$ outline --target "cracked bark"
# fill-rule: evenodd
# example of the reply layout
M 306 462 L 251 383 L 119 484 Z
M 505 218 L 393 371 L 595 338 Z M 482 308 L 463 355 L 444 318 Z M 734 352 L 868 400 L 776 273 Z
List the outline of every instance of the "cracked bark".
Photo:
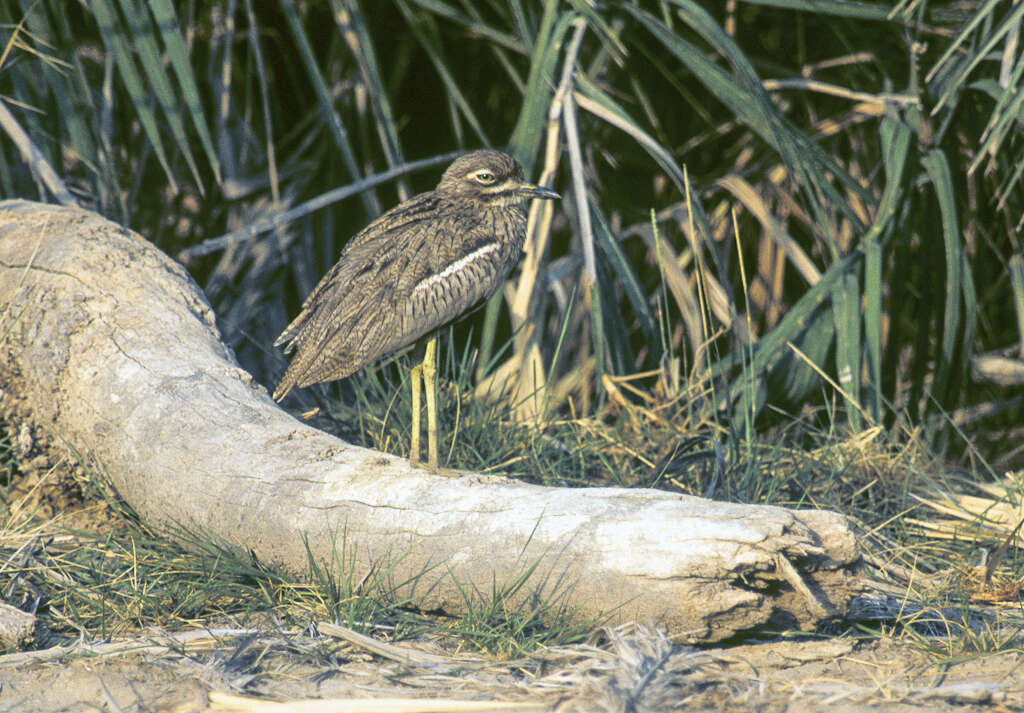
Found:
M 547 488 L 474 473 L 453 479 L 410 468 L 404 459 L 353 446 L 303 424 L 281 410 L 237 363 L 218 337 L 209 305 L 183 268 L 134 233 L 89 212 L 22 201 L 0 201 L 0 398 L 4 411 L 59 436 L 89 464 L 101 467 L 121 494 L 150 524 L 171 529 L 180 526 L 212 533 L 251 552 L 262 561 L 302 574 L 306 567 L 306 542 L 315 558 L 329 563 L 333 547 L 345 546 L 359 580 L 368 572 L 385 573 L 397 596 L 411 598 L 419 607 L 459 613 L 465 607 L 461 590 L 487 596 L 537 565 L 519 596 L 539 595 L 589 618 L 611 612 L 611 619 L 660 623 L 681 640 L 712 641 L 764 626 L 813 626 L 827 616 L 843 615 L 857 588 L 851 570 L 859 554 L 847 520 L 837 513 L 716 502 L 652 490 Z

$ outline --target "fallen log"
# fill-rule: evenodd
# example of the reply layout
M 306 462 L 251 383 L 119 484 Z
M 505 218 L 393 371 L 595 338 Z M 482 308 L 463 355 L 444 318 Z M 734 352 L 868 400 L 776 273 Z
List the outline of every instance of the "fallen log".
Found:
M 844 613 L 857 588 L 850 570 L 859 554 L 847 520 L 837 513 L 718 502 L 652 490 L 612 488 L 577 489 L 535 486 L 496 476 L 444 477 L 413 468 L 401 458 L 350 445 L 300 422 L 278 407 L 240 366 L 218 336 L 209 304 L 183 268 L 136 234 L 90 212 L 22 201 L 0 201 L 0 407 L 8 417 L 55 434 L 89 464 L 100 465 L 120 494 L 148 523 L 165 528 L 187 527 L 212 534 L 253 553 L 261 561 L 299 574 L 307 569 L 307 553 L 326 563 L 343 539 L 357 574 L 385 571 L 396 592 L 428 610 L 463 611 L 466 595 L 486 597 L 534 569 L 519 595 L 554 600 L 584 618 L 611 613 L 611 621 L 636 620 L 664 625 L 679 640 L 712 641 L 764 626 L 808 626 Z

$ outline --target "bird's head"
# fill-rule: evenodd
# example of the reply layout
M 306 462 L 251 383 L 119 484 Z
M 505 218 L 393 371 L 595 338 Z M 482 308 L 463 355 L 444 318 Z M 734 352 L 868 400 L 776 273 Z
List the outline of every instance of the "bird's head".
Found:
M 449 198 L 478 201 L 488 206 L 507 206 L 520 204 L 532 198 L 551 199 L 560 199 L 559 193 L 524 181 L 522 168 L 514 158 L 502 152 L 488 149 L 471 152 L 456 159 L 445 172 L 435 191 Z

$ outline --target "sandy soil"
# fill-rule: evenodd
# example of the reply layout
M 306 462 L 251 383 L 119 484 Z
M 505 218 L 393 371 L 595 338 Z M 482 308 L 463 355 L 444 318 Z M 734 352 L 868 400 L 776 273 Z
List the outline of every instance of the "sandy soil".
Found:
M 1024 669 L 1020 652 L 991 655 L 954 663 L 937 663 L 914 645 L 888 640 L 859 643 L 846 639 L 799 643 L 782 641 L 709 650 L 675 647 L 649 631 L 617 636 L 603 647 L 580 646 L 556 649 L 525 661 L 501 662 L 474 657 L 447 657 L 434 645 L 402 642 L 386 659 L 341 641 L 247 637 L 222 640 L 221 645 L 110 654 L 41 661 L 17 654 L 0 657 L 0 712 L 161 711 L 185 713 L 244 710 L 301 711 L 302 701 L 401 698 L 435 701 L 429 710 L 454 710 L 446 701 L 461 699 L 496 702 L 492 710 L 607 711 L 828 711 L 835 713 L 870 711 L 1024 711 Z M 407 662 L 394 661 L 394 651 L 410 651 Z M 281 702 L 272 708 L 258 707 L 253 699 Z M 339 705 L 317 710 L 350 710 Z

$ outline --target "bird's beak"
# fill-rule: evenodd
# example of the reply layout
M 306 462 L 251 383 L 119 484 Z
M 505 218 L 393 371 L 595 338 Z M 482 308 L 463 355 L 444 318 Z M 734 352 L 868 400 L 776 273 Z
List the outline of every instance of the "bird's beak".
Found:
M 523 182 L 516 188 L 516 192 L 532 198 L 547 199 L 560 199 L 561 195 L 552 190 L 537 185 Z

